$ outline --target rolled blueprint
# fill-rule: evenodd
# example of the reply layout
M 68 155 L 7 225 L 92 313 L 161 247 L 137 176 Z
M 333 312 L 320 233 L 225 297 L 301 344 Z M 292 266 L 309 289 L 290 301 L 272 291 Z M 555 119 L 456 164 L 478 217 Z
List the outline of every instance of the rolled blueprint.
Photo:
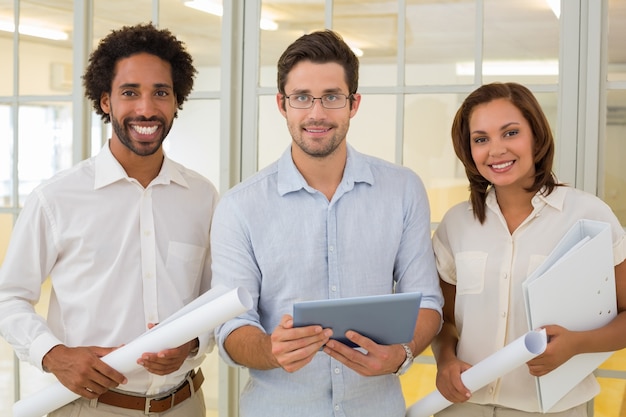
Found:
M 545 329 L 531 331 L 522 336 L 473 366 L 461 374 L 461 379 L 470 392 L 474 392 L 506 374 L 544 352 L 547 346 L 547 338 Z M 436 390 L 412 405 L 407 410 L 406 417 L 428 417 L 444 409 L 452 404 L 440 392 Z
M 229 290 L 224 287 L 218 287 L 208 291 L 167 319 L 129 343 L 102 357 L 103 361 L 121 373 L 125 373 L 140 366 L 135 362 L 146 352 L 155 352 L 180 346 L 204 333 L 211 331 L 216 327 L 230 319 L 244 313 L 252 307 L 252 299 L 248 292 L 242 287 Z M 58 381 L 34 394 L 15 403 L 13 407 L 13 417 L 41 417 L 77 399 L 79 395 L 71 391 Z

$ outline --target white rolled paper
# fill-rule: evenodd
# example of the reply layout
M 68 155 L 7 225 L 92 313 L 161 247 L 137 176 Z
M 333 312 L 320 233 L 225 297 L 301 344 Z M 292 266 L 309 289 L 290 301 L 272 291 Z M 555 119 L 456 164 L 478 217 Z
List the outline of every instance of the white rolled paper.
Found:
M 240 287 L 230 290 L 220 287 L 208 291 L 169 318 L 165 320 L 131 342 L 104 356 L 102 360 L 113 368 L 122 373 L 132 370 L 139 366 L 136 362 L 144 352 L 154 352 L 177 347 L 207 332 L 211 331 L 221 324 L 249 310 L 252 306 L 252 300 L 250 295 L 244 288 Z M 79 398 L 79 396 L 64 386 L 59 381 L 34 394 L 15 403 L 13 407 L 13 417 L 41 417 Z
M 547 338 L 545 329 L 531 331 L 527 333 L 473 366 L 461 374 L 461 379 L 470 392 L 474 392 L 508 373 L 544 352 L 547 346 Z M 428 417 L 446 408 L 452 404 L 437 389 L 412 405 L 407 410 L 406 417 Z

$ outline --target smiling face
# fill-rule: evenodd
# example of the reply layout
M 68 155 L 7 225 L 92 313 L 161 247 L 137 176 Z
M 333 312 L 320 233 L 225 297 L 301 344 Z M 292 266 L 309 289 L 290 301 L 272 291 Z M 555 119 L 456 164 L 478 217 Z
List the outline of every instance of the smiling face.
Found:
M 518 108 L 506 99 L 497 99 L 474 107 L 469 119 L 470 145 L 472 157 L 480 174 L 497 188 L 502 187 L 529 187 L 533 184 L 535 172 L 533 152 L 534 137 L 531 127 Z
M 173 84 L 170 64 L 152 54 L 140 53 L 120 60 L 115 66 L 115 76 L 112 83 L 111 93 L 104 93 L 101 99 L 101 108 L 110 115 L 113 129 L 112 140 L 118 141 L 129 151 L 138 156 L 149 156 L 161 151 L 161 145 L 171 128 L 177 111 L 177 103 L 173 89 Z
M 327 109 L 322 106 L 320 100 L 314 100 L 312 108 L 306 109 L 296 109 L 290 106 L 284 96 L 279 93 L 277 99 L 279 109 L 287 121 L 287 125 L 295 145 L 292 149 L 295 158 L 297 153 L 304 154 L 312 157 L 323 158 L 335 153 L 339 148 L 345 149 L 345 140 L 349 126 L 350 119 L 356 114 L 361 97 L 356 93 L 352 102 L 348 101 L 345 107 L 337 109 Z M 336 63 L 327 63 L 319 64 L 308 61 L 302 61 L 294 66 L 289 73 L 285 87 L 286 95 L 303 94 L 309 94 L 315 97 L 320 97 L 326 94 L 339 94 L 350 95 L 345 79 L 344 67 Z

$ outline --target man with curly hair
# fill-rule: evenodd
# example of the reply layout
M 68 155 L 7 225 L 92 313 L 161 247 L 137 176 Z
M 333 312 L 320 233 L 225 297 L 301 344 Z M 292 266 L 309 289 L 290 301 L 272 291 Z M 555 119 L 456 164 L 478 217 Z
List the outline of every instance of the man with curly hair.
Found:
M 211 278 L 209 244 L 210 224 L 218 196 L 214 185 L 202 176 L 167 158 L 162 147 L 175 118 L 192 89 L 196 70 L 184 45 L 168 30 L 158 29 L 150 23 L 116 29 L 103 39 L 91 56 L 83 78 L 87 96 L 102 119 L 112 124 L 112 135 L 97 156 L 88 159 L 42 183 L 27 199 L 17 222 L 0 274 L 0 333 L 13 347 L 20 358 L 55 376 L 64 386 L 82 397 L 51 413 L 50 417 L 75 416 L 135 416 L 156 413 L 160 416 L 183 417 L 206 416 L 201 388 L 202 374 L 195 371 L 214 342 L 211 334 L 203 335 L 175 349 L 144 353 L 137 361 L 139 368 L 122 375 L 100 359 L 115 349 L 131 341 L 209 289 Z M 41 285 L 49 276 L 52 289 L 47 320 L 37 314 L 33 307 L 40 297 Z

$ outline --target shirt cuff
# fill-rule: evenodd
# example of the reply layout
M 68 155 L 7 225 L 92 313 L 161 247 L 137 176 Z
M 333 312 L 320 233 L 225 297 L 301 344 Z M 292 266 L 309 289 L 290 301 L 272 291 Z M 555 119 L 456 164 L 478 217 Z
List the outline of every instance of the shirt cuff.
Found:
M 44 333 L 36 338 L 32 343 L 29 352 L 29 360 L 32 365 L 36 367 L 42 371 L 44 371 L 42 361 L 44 356 L 54 347 L 64 343 L 50 333 Z

